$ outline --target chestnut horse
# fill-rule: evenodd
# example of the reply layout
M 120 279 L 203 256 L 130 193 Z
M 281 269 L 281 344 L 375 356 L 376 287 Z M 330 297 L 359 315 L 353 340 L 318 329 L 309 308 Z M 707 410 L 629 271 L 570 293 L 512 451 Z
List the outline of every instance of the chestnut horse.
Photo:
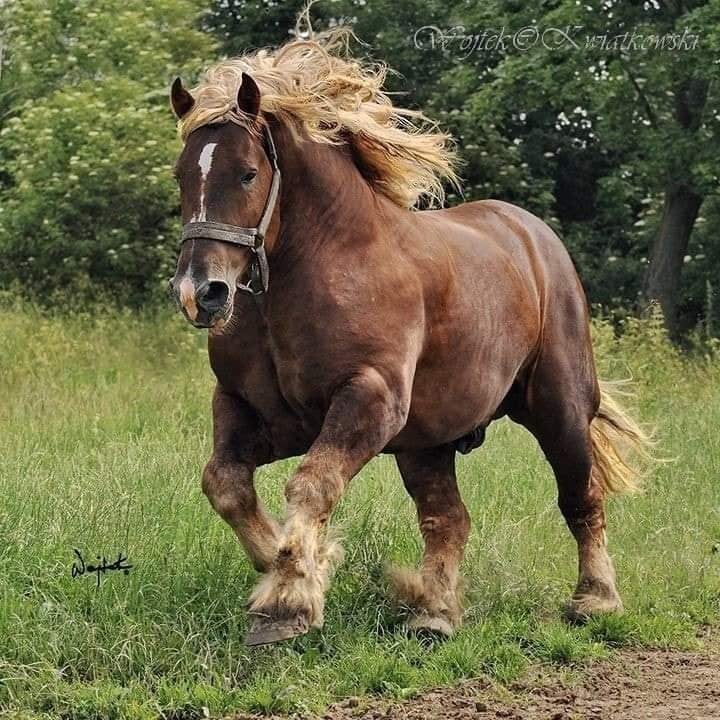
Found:
M 416 506 L 425 548 L 420 571 L 395 571 L 396 590 L 414 612 L 410 626 L 449 636 L 460 621 L 459 570 L 471 522 L 456 483 L 455 454 L 479 446 L 490 421 L 507 415 L 536 436 L 557 478 L 559 506 L 579 547 L 579 580 L 567 610 L 575 618 L 621 609 L 612 562 L 606 549 L 605 495 L 632 486 L 632 471 L 619 452 L 623 439 L 642 445 L 642 432 L 597 382 L 585 296 L 569 255 L 552 229 L 528 212 L 496 199 L 469 203 L 449 209 L 414 211 L 409 208 L 421 195 L 438 195 L 442 178 L 454 178 L 447 136 L 421 125 L 422 116 L 394 107 L 382 89 L 383 68 L 364 65 L 337 50 L 342 31 L 219 63 L 191 93 L 176 79 L 170 96 L 184 146 L 176 167 L 181 193 L 183 240 L 172 286 L 186 318 L 196 327 L 209 328 L 209 360 L 217 380 L 213 401 L 214 447 L 201 484 L 214 509 L 234 530 L 262 578 L 249 599 L 253 623 L 245 642 L 256 645 L 290 638 L 323 624 L 324 595 L 341 550 L 326 532 L 327 521 L 351 479 L 378 453 L 394 453 L 403 481 Z M 252 483 L 256 467 L 301 453 L 305 456 L 286 484 L 286 515 L 281 523 L 264 510 Z

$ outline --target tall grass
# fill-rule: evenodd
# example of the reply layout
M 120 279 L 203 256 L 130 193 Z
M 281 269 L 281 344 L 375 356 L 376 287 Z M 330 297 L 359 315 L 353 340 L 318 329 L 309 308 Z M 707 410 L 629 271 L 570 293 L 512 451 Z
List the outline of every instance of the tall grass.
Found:
M 711 351 L 688 358 L 667 343 L 657 322 L 628 321 L 620 340 L 604 323 L 595 326 L 596 348 L 603 378 L 633 377 L 640 417 L 656 426 L 661 453 L 675 461 L 658 466 L 642 496 L 612 500 L 608 531 L 627 611 L 625 616 L 594 621 L 584 628 L 567 627 L 560 620 L 560 605 L 574 586 L 576 562 L 574 544 L 556 508 L 554 480 L 532 437 L 505 420 L 492 425 L 485 446 L 459 462 L 459 480 L 474 523 L 464 568 L 468 597 L 466 625 L 452 641 L 428 647 L 406 634 L 387 596 L 381 569 L 387 559 L 405 563 L 419 559 L 421 547 L 414 514 L 391 458 L 377 458 L 354 480 L 334 519 L 345 536 L 346 558 L 329 593 L 325 631 L 282 646 L 249 650 L 241 642 L 248 622 L 243 605 L 256 576 L 233 536 L 200 493 L 199 474 L 210 452 L 210 396 L 213 385 L 202 336 L 169 314 L 102 314 L 55 318 L 27 308 L 5 307 L 0 320 L 0 711 L 11 717 L 85 718 L 190 718 L 241 711 L 317 711 L 336 698 L 367 693 L 411 694 L 419 689 L 483 673 L 507 682 L 529 662 L 578 663 L 605 655 L 618 645 L 693 646 L 699 625 L 720 620 L 720 518 L 720 364 Z M 71 577 L 74 547 L 87 557 L 127 555 L 132 571 L 107 573 L 98 587 L 94 576 Z M 287 461 L 259 470 L 258 486 L 273 510 L 281 510 L 282 485 L 297 461 Z

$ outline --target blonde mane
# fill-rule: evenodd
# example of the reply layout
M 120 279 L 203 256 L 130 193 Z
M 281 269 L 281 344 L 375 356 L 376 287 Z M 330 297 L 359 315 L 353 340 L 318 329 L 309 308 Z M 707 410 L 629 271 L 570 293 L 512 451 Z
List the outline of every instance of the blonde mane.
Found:
M 396 107 L 383 89 L 386 73 L 385 65 L 365 64 L 349 56 L 348 45 L 352 34 L 347 28 L 338 28 L 326 33 L 314 34 L 311 29 L 309 39 L 294 39 L 274 50 L 264 49 L 218 63 L 207 70 L 199 85 L 191 91 L 195 101 L 194 108 L 178 122 L 179 134 L 184 141 L 194 129 L 208 124 L 227 121 L 236 111 L 235 103 L 243 71 L 253 77 L 261 92 L 261 109 L 302 132 L 315 142 L 351 145 L 356 164 L 373 188 L 401 206 L 411 207 L 421 199 L 427 204 L 442 203 L 444 199 L 443 180 L 456 186 L 455 157 L 448 135 L 439 131 L 419 112 Z

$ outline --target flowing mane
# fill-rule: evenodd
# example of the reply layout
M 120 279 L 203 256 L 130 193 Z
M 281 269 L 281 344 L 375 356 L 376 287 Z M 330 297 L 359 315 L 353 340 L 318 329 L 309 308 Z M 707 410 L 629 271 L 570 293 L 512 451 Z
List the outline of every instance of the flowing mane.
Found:
M 364 63 L 349 56 L 348 44 L 353 33 L 344 27 L 324 33 L 310 34 L 310 39 L 294 39 L 274 50 L 264 49 L 220 62 L 207 70 L 199 85 L 191 91 L 196 103 L 177 125 L 183 141 L 195 129 L 207 124 L 226 121 L 235 111 L 235 103 L 243 71 L 252 76 L 262 92 L 261 108 L 301 131 L 316 143 L 351 144 L 356 165 L 376 191 L 385 195 L 400 206 L 411 207 L 421 198 L 429 204 L 442 203 L 444 197 L 443 180 L 456 185 L 455 158 L 448 135 L 441 132 L 420 112 L 396 107 L 383 89 L 386 73 L 385 65 Z

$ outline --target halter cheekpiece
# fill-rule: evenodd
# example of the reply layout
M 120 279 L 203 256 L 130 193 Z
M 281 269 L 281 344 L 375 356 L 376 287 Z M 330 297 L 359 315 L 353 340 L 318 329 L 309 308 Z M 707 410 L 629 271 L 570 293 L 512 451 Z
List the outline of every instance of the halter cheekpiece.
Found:
M 259 223 L 254 227 L 243 227 L 211 221 L 188 222 L 183 226 L 180 245 L 191 239 L 201 239 L 212 240 L 245 247 L 251 250 L 250 276 L 246 284 L 238 280 L 237 289 L 252 295 L 259 295 L 268 291 L 269 277 L 269 267 L 264 242 L 266 233 L 276 205 L 279 192 L 281 175 L 276 150 L 270 129 L 267 124 L 263 124 L 263 133 L 267 155 L 273 170 L 271 185 Z M 231 115 L 229 119 L 237 124 L 243 125 Z

